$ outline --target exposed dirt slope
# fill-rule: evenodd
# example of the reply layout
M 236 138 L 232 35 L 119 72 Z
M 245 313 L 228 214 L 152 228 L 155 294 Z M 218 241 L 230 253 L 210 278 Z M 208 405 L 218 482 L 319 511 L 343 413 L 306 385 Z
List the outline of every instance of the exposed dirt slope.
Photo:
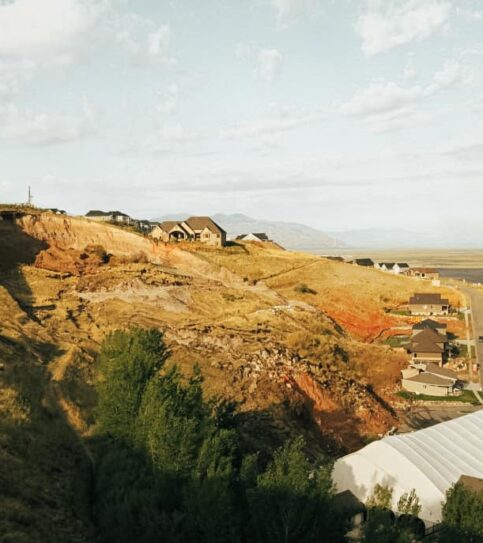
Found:
M 0 507 L 0 541 L 7 530 L 13 531 L 32 508 L 27 541 L 36 541 L 33 532 L 43 533 L 51 527 L 67 541 L 73 541 L 56 524 L 79 525 L 79 542 L 89 538 L 88 518 L 76 502 L 76 477 L 89 466 L 89 455 L 82 438 L 89 435 L 93 424 L 95 360 L 101 342 L 109 331 L 130 326 L 153 326 L 164 330 L 174 361 L 189 375 L 196 362 L 202 367 L 206 394 L 238 400 L 247 448 L 265 450 L 302 431 L 306 436 L 313 455 L 323 451 L 335 454 L 356 448 L 398 423 L 389 405 L 397 377 L 406 359 L 404 353 L 372 341 L 382 329 L 400 320 L 386 311 L 397 306 L 417 287 L 415 282 L 262 245 L 228 247 L 224 250 L 156 244 L 141 236 L 115 227 L 78 219 L 47 214 L 0 222 L 0 321 L 0 377 L 1 381 L 0 420 L 7 421 L 0 429 L 1 477 L 10 502 Z M 112 256 L 108 262 L 93 248 L 101 246 Z M 45 487 L 41 503 L 32 506 L 39 487 Z M 23 473 L 34 486 L 21 487 Z M 28 441 L 38 443 L 39 449 L 24 446 Z M 299 288 L 304 282 L 311 292 Z

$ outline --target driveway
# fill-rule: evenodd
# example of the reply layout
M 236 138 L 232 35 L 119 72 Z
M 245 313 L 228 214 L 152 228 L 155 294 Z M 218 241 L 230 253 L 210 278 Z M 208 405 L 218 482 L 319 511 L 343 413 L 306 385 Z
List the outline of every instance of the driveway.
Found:
M 471 287 L 458 287 L 468 297 L 470 302 L 474 336 L 475 342 L 476 359 L 480 366 L 480 384 L 483 385 L 483 343 L 479 342 L 478 338 L 483 335 L 483 294 Z

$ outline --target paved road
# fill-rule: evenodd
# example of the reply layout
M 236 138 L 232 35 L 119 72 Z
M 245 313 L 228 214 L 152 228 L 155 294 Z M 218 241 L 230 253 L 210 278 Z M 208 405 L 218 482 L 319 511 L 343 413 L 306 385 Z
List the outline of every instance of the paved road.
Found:
M 460 287 L 461 291 L 470 299 L 473 328 L 473 332 L 475 340 L 475 346 L 477 362 L 480 364 L 480 382 L 483 387 L 483 343 L 479 343 L 479 336 L 483 336 L 483 293 L 481 293 L 476 289 L 469 287 Z

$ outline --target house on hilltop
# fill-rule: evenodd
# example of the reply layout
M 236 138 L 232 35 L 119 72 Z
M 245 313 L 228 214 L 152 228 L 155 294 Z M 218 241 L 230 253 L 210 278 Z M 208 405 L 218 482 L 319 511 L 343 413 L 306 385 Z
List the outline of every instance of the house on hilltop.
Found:
M 130 216 L 122 212 L 118 211 L 112 211 L 106 212 L 99 210 L 91 210 L 84 216 L 89 219 L 100 222 L 113 222 L 123 224 L 131 224 L 133 221 Z
M 418 268 L 412 268 L 407 271 L 408 275 L 415 277 L 418 277 L 424 279 L 435 280 L 439 279 L 440 275 L 438 270 L 433 268 L 424 268 L 420 267 Z
M 262 242 L 266 242 L 270 241 L 270 240 L 266 233 L 251 233 L 247 234 L 243 234 L 236 237 L 236 241 L 249 241 Z
M 375 264 L 373 260 L 368 258 L 359 258 L 352 261 L 353 264 L 358 266 L 374 268 Z
M 406 263 L 386 263 L 382 262 L 384 263 L 375 264 L 378 269 L 398 275 L 402 273 L 404 273 L 409 269 L 409 265 Z
M 443 299 L 439 293 L 417 293 L 409 299 L 408 308 L 412 315 L 448 315 L 450 306 L 448 299 Z
M 226 232 L 216 223 L 209 217 L 192 217 L 183 221 L 166 221 L 156 226 L 152 231 L 150 235 L 155 239 L 166 242 L 185 241 L 197 241 L 208 245 L 221 247 L 226 245 Z

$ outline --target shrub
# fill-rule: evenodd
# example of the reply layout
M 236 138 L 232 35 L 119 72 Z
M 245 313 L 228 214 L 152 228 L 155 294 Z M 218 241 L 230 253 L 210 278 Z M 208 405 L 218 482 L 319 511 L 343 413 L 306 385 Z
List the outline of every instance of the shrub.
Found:
M 307 285 L 303 283 L 295 287 L 295 291 L 302 294 L 309 294 L 313 295 L 317 294 L 317 291 L 314 290 Z

